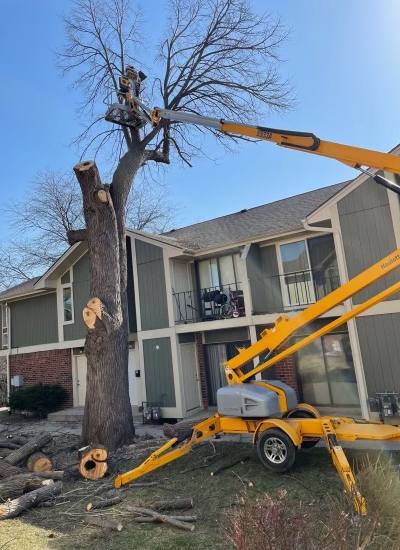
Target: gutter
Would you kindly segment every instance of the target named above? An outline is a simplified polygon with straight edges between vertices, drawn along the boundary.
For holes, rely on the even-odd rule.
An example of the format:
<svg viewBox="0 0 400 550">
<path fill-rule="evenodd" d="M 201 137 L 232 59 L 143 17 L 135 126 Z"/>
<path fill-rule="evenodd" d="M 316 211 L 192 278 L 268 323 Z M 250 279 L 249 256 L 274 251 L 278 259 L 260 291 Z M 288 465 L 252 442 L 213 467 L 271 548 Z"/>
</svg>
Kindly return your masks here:
<svg viewBox="0 0 400 550">
<path fill-rule="evenodd" d="M 321 233 L 320 232 L 333 234 L 334 232 L 333 228 L 331 227 L 327 227 L 313 226 L 309 225 L 306 219 L 302 219 L 301 222 L 304 228 L 309 231 Z"/>
</svg>

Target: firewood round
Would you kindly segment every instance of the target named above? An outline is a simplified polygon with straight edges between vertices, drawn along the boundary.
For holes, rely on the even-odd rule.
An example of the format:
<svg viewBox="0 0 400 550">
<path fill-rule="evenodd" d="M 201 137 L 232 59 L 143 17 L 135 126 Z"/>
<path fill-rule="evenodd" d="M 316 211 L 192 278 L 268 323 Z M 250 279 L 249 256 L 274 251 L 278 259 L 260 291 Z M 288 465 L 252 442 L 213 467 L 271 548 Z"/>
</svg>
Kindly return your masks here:
<svg viewBox="0 0 400 550">
<path fill-rule="evenodd" d="M 30 455 L 27 461 L 27 467 L 29 471 L 34 472 L 41 472 L 54 470 L 53 469 L 54 466 L 52 460 L 48 456 L 41 452 L 37 452 Z"/>
</svg>

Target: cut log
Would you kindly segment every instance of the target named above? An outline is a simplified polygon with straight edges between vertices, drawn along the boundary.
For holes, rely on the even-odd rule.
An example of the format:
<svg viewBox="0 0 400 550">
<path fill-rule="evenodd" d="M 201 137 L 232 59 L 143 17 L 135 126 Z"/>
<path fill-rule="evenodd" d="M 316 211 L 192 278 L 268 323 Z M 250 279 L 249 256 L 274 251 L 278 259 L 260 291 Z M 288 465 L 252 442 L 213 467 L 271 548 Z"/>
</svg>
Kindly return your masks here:
<svg viewBox="0 0 400 550">
<path fill-rule="evenodd" d="M 29 441 L 24 445 L 17 449 L 12 453 L 5 458 L 5 461 L 13 465 L 19 464 L 23 461 L 29 456 L 35 452 L 40 450 L 52 440 L 52 436 L 49 434 L 44 434 Z"/>
<path fill-rule="evenodd" d="M 103 509 L 120 503 L 123 499 L 122 495 L 118 495 L 113 497 L 104 499 L 97 502 L 91 502 L 87 504 L 86 509 L 87 512 L 98 509 Z"/>
<path fill-rule="evenodd" d="M 35 472 L 35 477 L 37 477 L 43 479 L 48 479 L 59 480 L 63 479 L 64 475 L 64 471 L 44 471 L 42 472 L 38 471 L 40 472 Z"/>
<path fill-rule="evenodd" d="M 3 480 L 0 483 L 0 501 L 2 502 L 8 499 L 12 499 L 18 497 L 27 492 L 37 489 L 42 486 L 48 484 L 48 480 L 34 476 L 31 474 L 20 474 Z"/>
<path fill-rule="evenodd" d="M 133 512 L 140 515 L 145 516 L 149 516 L 156 519 L 161 522 L 169 524 L 184 530 L 193 531 L 196 527 L 192 524 L 173 519 L 174 518 L 157 512 L 153 510 L 139 507 L 130 506 L 126 508 L 129 512 Z"/>
<path fill-rule="evenodd" d="M 193 498 L 182 498 L 180 499 L 155 501 L 148 506 L 149 508 L 154 509 L 159 511 L 170 510 L 184 510 L 193 508 Z"/>
<path fill-rule="evenodd" d="M 0 459 L 0 479 L 16 475 L 23 473 L 23 470 L 20 468 L 12 465 L 5 461 L 5 459 Z"/>
<path fill-rule="evenodd" d="M 109 530 L 116 531 L 120 532 L 123 528 L 123 524 L 121 522 L 117 521 L 108 520 L 103 517 L 95 516 L 86 516 L 84 521 L 88 524 L 94 526 Z"/>
<path fill-rule="evenodd" d="M 160 520 L 154 517 L 146 516 L 138 516 L 133 518 L 133 521 L 137 523 L 160 523 Z M 193 522 L 197 521 L 197 516 L 168 516 L 168 517 L 178 521 L 189 522 Z"/>
<path fill-rule="evenodd" d="M 186 439 L 192 435 L 193 427 L 209 417 L 205 417 L 200 419 L 194 420 L 186 420 L 178 422 L 175 424 L 163 423 L 163 432 L 166 437 L 171 438 L 177 437 L 180 442 Z"/>
<path fill-rule="evenodd" d="M 9 455 L 12 451 L 12 449 L 6 448 L 0 448 L 0 458 L 4 458 Z"/>
<path fill-rule="evenodd" d="M 0 442 L 0 447 L 10 449 L 17 449 L 22 445 L 17 444 L 17 443 L 12 441 L 8 439 L 1 439 Z"/>
<path fill-rule="evenodd" d="M 88 446 L 83 448 L 78 451 L 78 455 L 80 459 L 79 466 L 79 472 L 85 479 L 96 480 L 101 479 L 106 474 L 108 467 L 106 460 L 108 455 L 107 449 L 100 444 L 95 447 Z"/>
<path fill-rule="evenodd" d="M 56 482 L 45 486 L 25 494 L 17 498 L 0 505 L 0 520 L 8 519 L 16 517 L 25 511 L 36 506 L 40 503 L 51 499 L 60 494 L 62 489 L 62 482 L 58 481 Z"/>
<path fill-rule="evenodd" d="M 38 472 L 49 471 L 53 470 L 54 465 L 51 459 L 45 454 L 41 452 L 36 452 L 29 456 L 26 464 L 29 471 L 34 472 Z"/>
<path fill-rule="evenodd" d="M 30 440 L 26 437 L 13 435 L 11 435 L 6 438 L 9 440 L 13 443 L 16 443 L 17 445 L 21 446 L 27 443 Z"/>
</svg>

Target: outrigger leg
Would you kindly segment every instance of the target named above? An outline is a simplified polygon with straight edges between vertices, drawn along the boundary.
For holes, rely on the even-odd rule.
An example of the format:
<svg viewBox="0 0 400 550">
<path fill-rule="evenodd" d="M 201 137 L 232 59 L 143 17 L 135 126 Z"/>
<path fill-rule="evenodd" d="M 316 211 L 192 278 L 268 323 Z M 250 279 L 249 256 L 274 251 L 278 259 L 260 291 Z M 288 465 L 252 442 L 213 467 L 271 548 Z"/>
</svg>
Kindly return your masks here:
<svg viewBox="0 0 400 550">
<path fill-rule="evenodd" d="M 321 421 L 325 444 L 330 454 L 332 461 L 343 484 L 346 492 L 352 500 L 354 508 L 359 515 L 366 515 L 367 513 L 366 499 L 361 494 L 358 488 L 350 465 L 343 449 L 338 443 L 334 427 L 331 421 L 323 418 Z"/>
<path fill-rule="evenodd" d="M 216 434 L 221 432 L 220 420 L 218 416 L 213 416 L 197 424 L 185 434 L 179 438 L 173 438 L 168 441 L 162 446 L 151 454 L 142 464 L 132 470 L 117 476 L 113 485 L 117 488 L 134 480 L 189 453 L 193 447 L 202 442 L 215 436 Z M 176 446 L 184 441 L 183 445 Z M 174 447 L 176 448 L 167 452 Z"/>
</svg>

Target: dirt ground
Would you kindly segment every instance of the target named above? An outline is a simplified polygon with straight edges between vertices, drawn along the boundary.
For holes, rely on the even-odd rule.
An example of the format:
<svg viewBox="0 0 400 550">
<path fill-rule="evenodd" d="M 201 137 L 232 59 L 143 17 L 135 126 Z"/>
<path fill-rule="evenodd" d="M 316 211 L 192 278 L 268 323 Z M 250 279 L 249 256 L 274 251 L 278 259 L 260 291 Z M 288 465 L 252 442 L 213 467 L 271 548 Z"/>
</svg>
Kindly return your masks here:
<svg viewBox="0 0 400 550">
<path fill-rule="evenodd" d="M 286 490 L 294 506 L 309 506 L 321 518 L 333 498 L 340 498 L 342 487 L 325 450 L 320 448 L 299 452 L 295 468 L 290 473 L 279 475 L 269 472 L 259 463 L 254 449 L 249 444 L 219 441 L 212 445 L 207 443 L 181 459 L 145 477 L 140 481 L 155 481 L 157 485 L 150 487 L 137 487 L 133 484 L 123 491 L 124 500 L 118 505 L 97 513 L 102 517 L 119 519 L 125 528 L 120 532 L 111 532 L 85 524 L 85 504 L 94 499 L 101 488 L 108 484 L 117 472 L 130 469 L 141 462 L 151 449 L 159 444 L 159 440 L 139 438 L 137 445 L 124 448 L 110 459 L 110 477 L 97 482 L 89 482 L 79 478 L 66 480 L 63 484 L 63 499 L 53 507 L 32 510 L 16 519 L 0 522 L 0 548 L 10 550 L 25 549 L 74 549 L 78 548 L 117 549 L 146 549 L 159 550 L 181 548 L 199 549 L 210 548 L 229 548 L 225 535 L 226 518 L 234 507 L 240 505 L 240 496 L 245 493 L 254 499 L 266 493 L 273 494 L 280 489 Z M 132 515 L 124 509 L 128 505 L 144 506 L 158 499 L 170 499 L 187 496 L 193 497 L 194 509 L 184 513 L 198 515 L 194 532 L 181 531 L 166 525 L 138 524 L 131 521 Z M 79 436 L 72 434 L 56 434 L 53 441 L 46 449 L 54 458 L 58 469 L 73 461 L 79 444 Z M 209 475 L 215 468 L 241 458 L 244 461 L 213 476 Z M 358 459 L 366 451 L 351 451 L 347 453 L 351 460 Z M 400 464 L 400 454 L 394 453 L 395 462 Z M 206 462 L 206 456 L 214 459 Z"/>
</svg>

